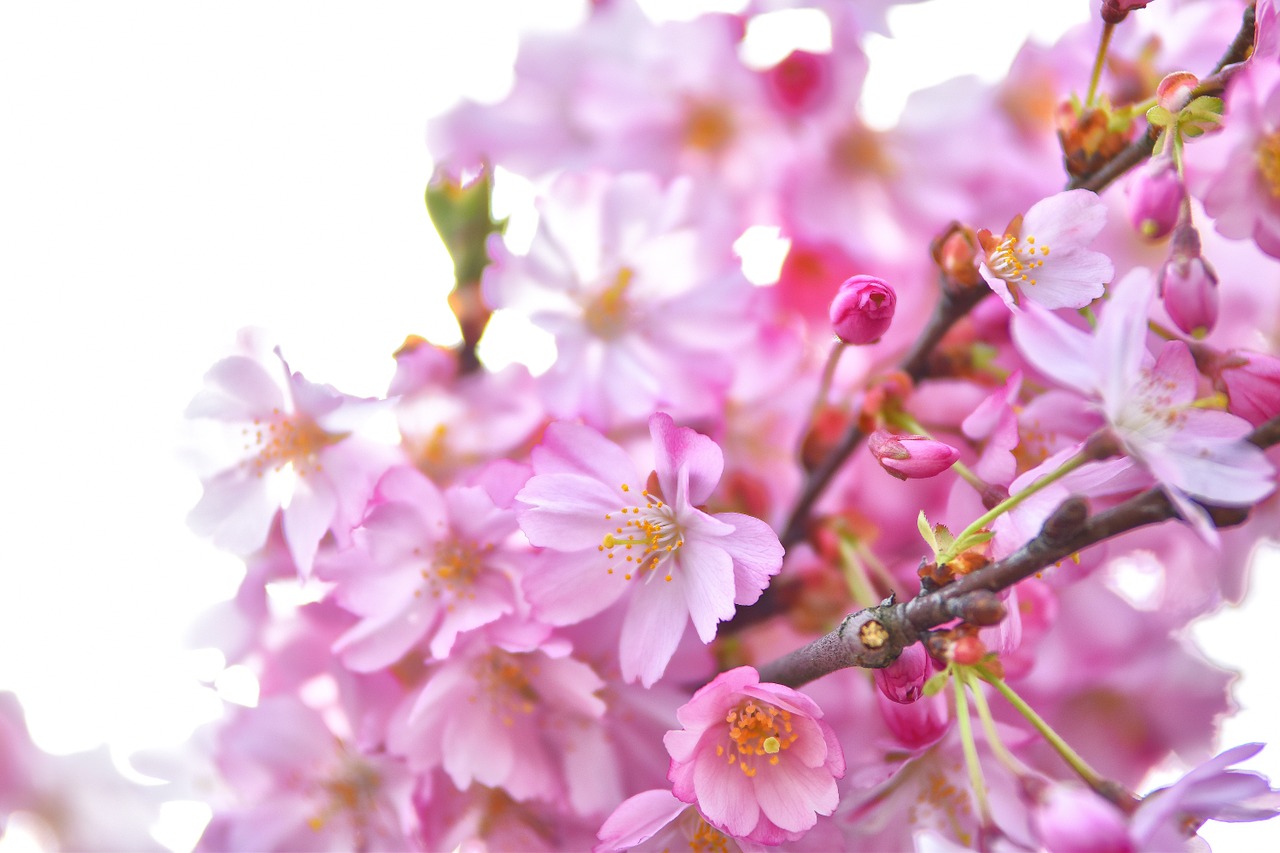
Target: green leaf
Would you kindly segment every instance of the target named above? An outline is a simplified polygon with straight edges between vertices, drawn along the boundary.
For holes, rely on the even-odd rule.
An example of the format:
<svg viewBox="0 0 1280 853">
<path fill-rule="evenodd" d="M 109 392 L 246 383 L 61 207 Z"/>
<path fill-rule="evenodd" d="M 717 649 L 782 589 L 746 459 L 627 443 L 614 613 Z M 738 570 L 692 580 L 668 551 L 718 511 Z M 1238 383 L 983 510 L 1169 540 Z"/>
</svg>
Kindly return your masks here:
<svg viewBox="0 0 1280 853">
<path fill-rule="evenodd" d="M 1170 111 L 1163 107 L 1157 105 L 1152 107 L 1147 111 L 1146 116 L 1149 123 L 1154 126 L 1161 127 L 1168 127 L 1174 124 L 1174 117 Z"/>
<path fill-rule="evenodd" d="M 917 522 L 919 531 L 923 539 L 931 548 L 936 555 L 939 551 L 938 542 L 934 534 L 932 527 L 930 526 L 923 510 L 921 510 L 918 517 Z"/>
</svg>

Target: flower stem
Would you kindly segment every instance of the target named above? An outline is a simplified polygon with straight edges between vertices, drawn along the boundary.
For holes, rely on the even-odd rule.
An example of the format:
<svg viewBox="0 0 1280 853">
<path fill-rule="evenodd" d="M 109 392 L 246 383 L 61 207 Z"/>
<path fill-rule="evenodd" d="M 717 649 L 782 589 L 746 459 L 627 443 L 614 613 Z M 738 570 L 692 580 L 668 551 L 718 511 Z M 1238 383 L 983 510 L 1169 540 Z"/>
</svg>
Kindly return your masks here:
<svg viewBox="0 0 1280 853">
<path fill-rule="evenodd" d="M 1077 469 L 1090 460 L 1090 455 L 1082 451 L 1068 459 L 1056 470 L 1038 479 L 1026 488 L 1004 500 L 966 527 L 955 539 L 957 543 L 965 541 L 968 537 L 985 528 L 1000 516 L 1016 507 L 1028 498 Z M 949 552 L 939 557 L 939 563 L 951 560 L 957 555 Z"/>
<path fill-rule="evenodd" d="M 974 705 L 993 753 L 997 759 L 1016 775 L 1021 776 L 1027 773 L 1025 765 L 1011 754 L 998 736 L 991 711 L 978 683 L 978 677 L 969 667 L 960 668 L 960 676 L 964 678 L 973 699 Z"/>
<path fill-rule="evenodd" d="M 845 533 L 840 533 L 838 541 L 838 547 L 841 558 L 841 568 L 854 603 L 859 607 L 872 607 L 879 603 L 879 598 L 876 596 L 852 537 Z"/>
<path fill-rule="evenodd" d="M 1093 106 L 1102 71 L 1114 27 L 1112 23 L 1105 23 L 1091 75 L 1085 106 Z"/>
<path fill-rule="evenodd" d="M 809 420 L 810 428 L 814 424 L 819 413 L 826 402 L 834 378 L 834 374 L 840 359 L 849 345 L 841 340 L 837 339 L 834 344 L 825 363 L 817 395 L 811 408 Z"/>
<path fill-rule="evenodd" d="M 983 824 L 991 824 L 991 818 L 989 806 L 986 794 L 985 783 L 978 757 L 973 735 L 963 680 L 957 672 L 957 677 L 953 678 L 953 682 L 956 701 L 956 717 L 970 782 L 981 820 Z"/>
<path fill-rule="evenodd" d="M 1086 783 L 1092 788 L 1099 791 L 1109 790 L 1106 780 L 1096 771 L 1077 753 L 1002 679 L 979 673 L 979 677 L 991 684 L 1045 739 Z"/>
</svg>

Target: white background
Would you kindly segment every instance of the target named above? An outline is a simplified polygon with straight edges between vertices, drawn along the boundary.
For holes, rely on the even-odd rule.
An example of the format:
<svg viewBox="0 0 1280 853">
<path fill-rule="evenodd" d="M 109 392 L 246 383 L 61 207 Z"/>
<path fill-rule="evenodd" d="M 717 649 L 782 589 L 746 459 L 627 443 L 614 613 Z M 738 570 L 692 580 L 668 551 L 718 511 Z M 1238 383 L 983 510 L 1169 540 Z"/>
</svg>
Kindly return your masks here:
<svg viewBox="0 0 1280 853">
<path fill-rule="evenodd" d="M 183 741 L 195 725 L 218 714 L 219 700 L 197 678 L 211 676 L 209 659 L 184 651 L 183 632 L 204 606 L 234 591 L 237 563 L 186 532 L 183 517 L 199 496 L 199 483 L 180 460 L 180 415 L 208 367 L 228 350 L 237 329 L 250 324 L 268 328 L 297 370 L 355 395 L 380 395 L 392 374 L 391 354 L 409 332 L 447 339 L 453 329 L 443 302 L 452 274 L 421 203 L 432 162 L 422 140 L 425 121 L 463 94 L 495 100 L 508 84 L 517 28 L 569 25 L 582 10 L 575 2 L 234 2 L 7 3 L 0 10 L 0 543 L 0 689 L 17 689 L 38 744 L 61 753 L 109 743 L 119 752 Z M 872 118 L 890 120 L 907 89 L 962 72 L 998 73 L 1028 28 L 1049 32 L 1088 13 L 1090 2 L 983 1 L 984 21 L 962 52 L 942 47 L 971 16 L 961 4 L 935 0 L 894 17 L 896 41 L 875 40 Z M 1249 712 L 1226 724 L 1225 744 L 1272 737 L 1280 705 L 1273 663 L 1248 663 L 1253 641 L 1269 635 L 1280 587 L 1272 570 L 1258 580 L 1257 605 L 1216 620 L 1201 633 L 1220 662 L 1249 670 L 1236 695 Z M 1280 778 L 1279 745 L 1253 764 Z M 918 57 L 948 55 L 948 65 L 922 65 Z"/>
</svg>

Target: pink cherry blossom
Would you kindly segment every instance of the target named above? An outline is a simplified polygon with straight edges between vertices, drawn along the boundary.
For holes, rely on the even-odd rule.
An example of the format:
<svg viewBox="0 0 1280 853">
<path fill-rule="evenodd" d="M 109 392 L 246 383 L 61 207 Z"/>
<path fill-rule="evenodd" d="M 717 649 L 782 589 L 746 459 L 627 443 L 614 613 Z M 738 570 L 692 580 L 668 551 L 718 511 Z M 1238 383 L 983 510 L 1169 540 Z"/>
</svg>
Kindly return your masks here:
<svg viewBox="0 0 1280 853">
<path fill-rule="evenodd" d="M 364 673 L 392 665 L 418 642 L 425 642 L 434 658 L 445 658 L 459 633 L 480 627 L 516 610 L 518 598 L 516 583 L 528 550 L 508 540 L 518 531 L 514 511 L 501 509 L 483 487 L 458 484 L 442 492 L 414 468 L 396 467 L 379 480 L 375 506 L 353 535 L 354 546 L 323 561 L 316 571 L 321 578 L 336 583 L 333 594 L 342 606 L 363 618 L 340 638 L 334 648 L 348 668 Z"/>
<path fill-rule="evenodd" d="M 671 791 L 664 789 L 653 789 L 636 794 L 621 804 L 600 828 L 598 851 L 669 851 L 674 849 L 711 850 L 733 853 L 763 850 L 760 846 L 744 839 L 727 836 L 706 821 L 696 807 L 677 799 Z"/>
<path fill-rule="evenodd" d="M 292 479 L 292 493 L 283 509 L 283 534 L 301 574 L 309 574 L 321 538 L 329 531 L 342 542 L 349 541 L 349 532 L 360 520 L 378 477 L 399 457 L 390 447 L 352 435 L 354 430 L 387 404 L 383 401 L 347 397 L 329 386 L 316 384 L 291 371 L 277 348 L 274 356 L 264 353 L 253 332 L 244 332 L 240 339 L 240 353 L 219 361 L 205 376 L 205 388 L 189 404 L 186 417 L 218 420 L 234 445 L 228 447 L 230 464 L 205 480 L 203 497 L 187 518 L 196 533 L 212 536 L 216 545 L 245 555 L 263 546 L 283 493 Z"/>
<path fill-rule="evenodd" d="M 1115 271 L 1109 257 L 1087 248 L 1106 223 L 1106 208 L 1096 195 L 1086 190 L 1071 190 L 1043 199 L 1032 206 L 1023 216 L 1015 217 L 1001 237 L 983 229 L 978 235 L 986 254 L 979 266 L 980 273 L 996 293 L 1012 308 L 1021 305 L 1024 299 L 1050 309 L 1083 307 L 1101 295 Z"/>
<path fill-rule="evenodd" d="M 1222 130 L 1196 146 L 1194 157 L 1190 158 L 1192 186 L 1201 198 L 1219 233 L 1234 239 L 1252 239 L 1262 251 L 1273 257 L 1280 257 L 1280 64 L 1272 60 L 1251 62 L 1233 77 L 1227 92 Z"/>
<path fill-rule="evenodd" d="M 759 675 L 752 667 L 741 667 L 718 675 L 677 712 L 683 729 L 669 732 L 664 740 L 672 759 L 670 775 L 675 796 L 684 802 L 696 803 L 709 822 L 729 834 L 768 845 L 797 840 L 816 824 L 819 815 L 831 815 L 838 802 L 836 780 L 844 776 L 844 757 L 832 727 L 821 720 L 822 711 L 812 699 L 789 688 L 759 681 Z"/>
<path fill-rule="evenodd" d="M 533 456 L 534 475 L 516 498 L 526 506 L 519 513 L 520 525 L 532 544 L 545 549 L 542 563 L 528 574 L 523 587 L 538 617 L 559 625 L 570 624 L 602 611 L 630 589 L 631 599 L 622 629 L 620 653 L 623 677 L 650 685 L 661 676 L 690 620 L 704 644 L 714 638 L 717 623 L 733 616 L 735 606 L 753 603 L 781 565 L 782 549 L 774 532 L 762 521 L 739 513 L 708 514 L 697 508 L 710 498 L 722 474 L 723 456 L 714 441 L 688 428 L 676 427 L 670 416 L 659 412 L 649 422 L 655 457 L 655 488 L 649 487 L 625 452 L 589 427 L 563 422 L 551 424 Z"/>
<path fill-rule="evenodd" d="M 751 307 L 757 298 L 729 250 L 732 237 L 691 228 L 689 184 L 683 181 L 665 190 L 649 175 L 629 174 L 617 177 L 596 173 L 560 176 L 542 201 L 540 226 L 527 255 L 512 254 L 498 238 L 489 243 L 493 260 L 484 275 L 484 294 L 492 306 L 519 313 L 554 336 L 559 358 L 539 383 L 548 409 L 559 417 L 580 417 L 601 428 L 644 419 L 658 407 L 686 416 L 707 416 L 717 411 L 732 377 L 732 349 L 748 341 L 752 332 Z"/>
<path fill-rule="evenodd" d="M 1189 497 L 1229 506 L 1247 505 L 1272 492 L 1273 468 L 1259 449 L 1243 440 L 1250 427 L 1248 421 L 1225 412 L 1196 407 L 1197 375 L 1189 348 L 1180 341 L 1167 342 L 1156 359 L 1146 349 L 1148 310 L 1154 294 L 1150 273 L 1139 268 L 1118 283 L 1094 334 L 1083 333 L 1046 311 L 1029 309 L 1013 319 L 1013 338 L 1025 357 L 1041 372 L 1095 400 L 1127 453 L 1155 477 L 1186 519 L 1211 539 L 1214 535 L 1207 515 Z"/>
</svg>

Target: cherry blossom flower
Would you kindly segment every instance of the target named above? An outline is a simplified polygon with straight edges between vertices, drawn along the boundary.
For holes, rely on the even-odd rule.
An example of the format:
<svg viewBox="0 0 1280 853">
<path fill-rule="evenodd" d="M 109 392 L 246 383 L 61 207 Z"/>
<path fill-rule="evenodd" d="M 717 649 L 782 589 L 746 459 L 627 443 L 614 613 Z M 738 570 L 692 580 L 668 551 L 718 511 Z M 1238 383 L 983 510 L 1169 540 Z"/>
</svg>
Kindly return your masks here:
<svg viewBox="0 0 1280 853">
<path fill-rule="evenodd" d="M 724 460 L 714 441 L 687 428 L 676 427 L 670 416 L 659 412 L 649 420 L 656 462 L 653 478 L 642 478 L 624 451 L 587 426 L 561 422 L 551 424 L 533 456 L 534 475 L 516 498 L 527 506 L 519 512 L 520 525 L 533 545 L 544 548 L 545 561 L 526 576 L 524 589 L 538 617 L 558 625 L 571 624 L 602 611 L 631 588 L 632 596 L 622 629 L 620 652 L 623 677 L 650 685 L 661 676 L 690 620 L 704 644 L 714 638 L 717 623 L 732 617 L 735 605 L 752 604 L 781 565 L 782 549 L 774 532 L 763 521 L 737 513 L 708 514 L 697 508 L 708 500 L 720 479 Z"/>
<path fill-rule="evenodd" d="M 1087 190 L 1071 190 L 1043 199 L 1035 204 L 1023 215 L 1015 217 L 999 238 L 984 229 L 977 234 L 986 254 L 980 262 L 979 271 L 992 288 L 1011 308 L 1019 306 L 1024 298 L 1050 309 L 1083 307 L 1101 295 L 1115 271 L 1109 258 L 1086 247 L 1100 232 L 1106 222 L 1106 208 L 1094 193 Z"/>
<path fill-rule="evenodd" d="M 425 683 L 408 696 L 390 721 L 387 744 L 392 753 L 404 756 L 415 773 L 442 768 L 460 791 L 475 783 L 502 789 L 515 800 L 542 799 L 565 802 L 579 814 L 603 814 L 622 798 L 617 758 L 605 741 L 599 722 L 606 709 L 598 693 L 603 683 L 590 667 L 571 656 L 568 642 L 551 638 L 545 625 L 508 619 L 468 633 L 441 663 L 433 664 Z"/>
<path fill-rule="evenodd" d="M 353 431 L 387 404 L 383 401 L 345 396 L 330 386 L 314 384 L 290 369 L 277 348 L 274 356 L 265 353 L 254 332 L 246 331 L 240 335 L 240 353 L 219 361 L 205 376 L 205 387 L 188 405 L 186 417 L 214 419 L 227 427 L 227 437 L 239 445 L 229 449 L 230 464 L 205 480 L 203 496 L 187 519 L 197 534 L 212 535 L 216 545 L 243 555 L 263 546 L 283 493 L 292 485 L 292 493 L 283 509 L 283 534 L 300 573 L 309 574 L 321 538 L 330 531 L 344 544 L 361 517 L 378 478 L 398 457 L 391 447 L 354 436 Z"/>
<path fill-rule="evenodd" d="M 1147 469 L 1158 481 L 1185 518 L 1208 538 L 1216 537 L 1207 514 L 1190 497 L 1226 506 L 1249 505 L 1273 491 L 1273 470 L 1260 449 L 1242 440 L 1251 427 L 1247 421 L 1229 413 L 1195 406 L 1198 377 L 1188 345 L 1179 341 L 1168 341 L 1154 360 L 1146 349 L 1147 317 L 1155 289 L 1147 270 L 1137 269 L 1119 283 L 1093 335 L 1080 331 L 1045 310 L 1027 310 L 1013 320 L 1013 339 L 1023 354 L 1039 371 L 1097 401 L 1109 425 L 1129 456 Z"/>
<path fill-rule="evenodd" d="M 677 714 L 684 729 L 668 733 L 664 741 L 672 758 L 670 776 L 676 798 L 696 805 L 711 824 L 732 835 L 768 845 L 797 840 L 816 824 L 818 815 L 831 815 L 838 802 L 836 780 L 844 776 L 844 757 L 833 729 L 821 720 L 822 711 L 813 700 L 789 688 L 759 681 L 759 674 L 749 666 L 724 672 L 699 690 Z"/>
<path fill-rule="evenodd" d="M 1253 239 L 1261 250 L 1272 257 L 1280 257 L 1280 98 L 1276 95 L 1280 80 L 1280 64 L 1272 60 L 1251 62 L 1233 77 L 1227 92 L 1222 130 L 1197 144 L 1194 157 L 1190 158 L 1192 185 L 1200 196 L 1219 233 L 1233 239 Z"/>
<path fill-rule="evenodd" d="M 353 535 L 354 546 L 322 562 L 316 571 L 321 578 L 336 582 L 333 594 L 341 605 L 363 618 L 337 641 L 335 650 L 348 668 L 365 673 L 393 664 L 419 641 L 427 641 L 432 657 L 445 658 L 459 633 L 479 627 L 517 610 L 516 579 L 529 550 L 507 542 L 517 530 L 514 511 L 501 509 L 482 486 L 456 485 L 443 492 L 414 468 L 396 467 L 379 481 L 375 506 Z"/>
<path fill-rule="evenodd" d="M 664 191 L 650 175 L 630 174 L 617 177 L 594 173 L 559 177 L 541 203 L 542 219 L 527 255 L 513 255 L 498 238 L 490 242 L 493 261 L 484 274 L 484 297 L 495 307 L 519 313 L 554 336 L 559 358 L 539 383 L 549 410 L 558 417 L 581 417 L 600 428 L 641 420 L 660 407 L 684 416 L 713 416 L 732 378 L 732 350 L 751 338 L 751 307 L 757 298 L 728 249 L 732 238 L 710 237 L 688 225 L 690 184 L 681 182 Z"/>
</svg>

